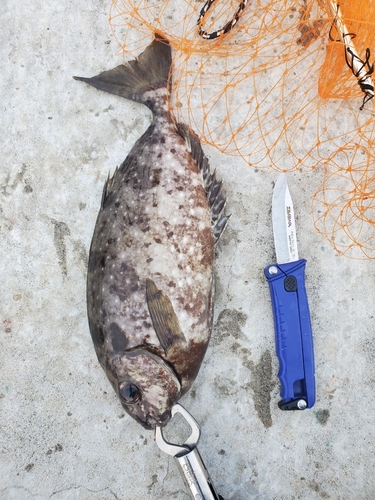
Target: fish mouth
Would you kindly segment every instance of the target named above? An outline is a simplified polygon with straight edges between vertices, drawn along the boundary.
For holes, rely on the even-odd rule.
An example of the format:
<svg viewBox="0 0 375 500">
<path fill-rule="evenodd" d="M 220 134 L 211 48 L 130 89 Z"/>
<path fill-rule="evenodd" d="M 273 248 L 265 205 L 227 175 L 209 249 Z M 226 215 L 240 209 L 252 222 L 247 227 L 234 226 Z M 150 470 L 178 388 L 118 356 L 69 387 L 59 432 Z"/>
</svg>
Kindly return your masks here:
<svg viewBox="0 0 375 500">
<path fill-rule="evenodd" d="M 156 425 L 155 428 L 156 426 L 160 427 L 164 427 L 168 424 L 171 419 L 171 412 L 169 411 L 167 416 L 162 420 L 161 421 L 159 420 Z"/>
<path fill-rule="evenodd" d="M 168 411 L 168 414 L 164 416 L 160 419 L 157 419 L 153 417 L 149 417 L 144 421 L 138 417 L 136 417 L 132 415 L 142 426 L 145 430 L 155 430 L 156 427 L 164 427 L 168 424 L 171 419 L 171 413 L 172 412 Z"/>
</svg>

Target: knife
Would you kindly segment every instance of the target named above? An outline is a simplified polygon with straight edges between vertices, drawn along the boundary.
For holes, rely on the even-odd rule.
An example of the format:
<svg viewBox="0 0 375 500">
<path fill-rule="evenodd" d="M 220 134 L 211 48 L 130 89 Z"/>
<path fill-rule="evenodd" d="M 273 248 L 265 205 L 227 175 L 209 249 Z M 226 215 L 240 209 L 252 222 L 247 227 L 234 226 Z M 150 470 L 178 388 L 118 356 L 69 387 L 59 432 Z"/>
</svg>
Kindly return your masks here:
<svg viewBox="0 0 375 500">
<path fill-rule="evenodd" d="M 272 201 L 272 217 L 277 263 L 267 266 L 264 271 L 270 290 L 273 312 L 276 343 L 276 350 L 279 361 L 279 370 L 278 375 L 281 386 L 281 401 L 277 404 L 281 410 L 301 410 L 312 407 L 315 402 L 315 375 L 313 341 L 310 316 L 305 285 L 305 272 L 306 260 L 298 257 L 297 243 L 293 205 L 285 174 L 281 174 L 278 178 L 274 189 Z"/>
</svg>

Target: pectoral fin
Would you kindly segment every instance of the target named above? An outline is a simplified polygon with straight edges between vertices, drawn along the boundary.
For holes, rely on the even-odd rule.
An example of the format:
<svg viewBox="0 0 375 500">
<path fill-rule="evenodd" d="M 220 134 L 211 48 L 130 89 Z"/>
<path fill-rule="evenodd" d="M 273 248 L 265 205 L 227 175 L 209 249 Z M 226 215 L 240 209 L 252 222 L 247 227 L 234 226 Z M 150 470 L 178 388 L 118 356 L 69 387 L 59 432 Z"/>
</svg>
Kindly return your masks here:
<svg viewBox="0 0 375 500">
<path fill-rule="evenodd" d="M 154 328 L 161 345 L 165 352 L 169 350 L 177 343 L 182 341 L 187 342 L 182 331 L 176 314 L 169 298 L 160 291 L 151 279 L 146 279 L 146 300 Z"/>
</svg>

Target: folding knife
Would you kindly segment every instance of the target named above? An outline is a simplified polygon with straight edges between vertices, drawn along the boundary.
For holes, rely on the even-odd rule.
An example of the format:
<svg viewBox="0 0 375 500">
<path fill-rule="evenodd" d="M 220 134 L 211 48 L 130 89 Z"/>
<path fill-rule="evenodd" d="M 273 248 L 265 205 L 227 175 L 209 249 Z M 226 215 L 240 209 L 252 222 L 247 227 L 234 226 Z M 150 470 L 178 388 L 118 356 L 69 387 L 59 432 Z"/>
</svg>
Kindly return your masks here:
<svg viewBox="0 0 375 500">
<path fill-rule="evenodd" d="M 301 410 L 312 407 L 315 402 L 315 375 L 313 341 L 310 317 L 305 285 L 305 272 L 306 260 L 298 257 L 296 233 L 293 206 L 285 175 L 281 173 L 275 185 L 272 201 L 272 217 L 277 263 L 267 266 L 264 271 L 270 290 L 273 312 L 276 341 L 276 350 L 279 361 L 279 371 L 278 375 L 281 385 L 281 400 L 278 405 L 281 410 Z"/>
</svg>

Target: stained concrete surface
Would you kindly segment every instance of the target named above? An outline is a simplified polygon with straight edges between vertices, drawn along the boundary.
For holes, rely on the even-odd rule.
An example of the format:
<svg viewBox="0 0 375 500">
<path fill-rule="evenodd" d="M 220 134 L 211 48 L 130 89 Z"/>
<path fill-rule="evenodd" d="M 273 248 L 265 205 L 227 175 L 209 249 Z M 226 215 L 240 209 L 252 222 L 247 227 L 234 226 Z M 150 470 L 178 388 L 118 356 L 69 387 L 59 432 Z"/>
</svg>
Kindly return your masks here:
<svg viewBox="0 0 375 500">
<path fill-rule="evenodd" d="M 150 114 L 140 106 L 93 90 L 71 79 L 74 74 L 91 75 L 120 63 L 108 23 L 109 2 L 97 1 L 82 2 L 62 1 L 22 3 L 9 0 L 2 3 L 1 58 L 3 68 L 1 82 L 1 263 L 2 299 L 0 305 L 0 499 L 24 500 L 189 499 L 174 460 L 159 450 L 150 431 L 146 431 L 124 413 L 96 359 L 88 329 L 85 306 L 85 284 L 88 250 L 107 171 L 119 165 L 149 122 Z M 205 150 L 223 178 L 233 219 L 217 250 L 215 326 L 212 341 L 193 389 L 180 401 L 202 425 L 200 450 L 219 493 L 227 500 L 316 499 L 375 499 L 374 458 L 375 373 L 374 314 L 374 262 L 340 258 L 313 228 L 309 201 L 320 182 L 319 173 L 292 173 L 288 178 L 296 210 L 300 254 L 308 259 L 307 284 L 315 341 L 317 400 L 314 409 L 290 414 L 278 410 L 279 388 L 269 292 L 262 269 L 274 260 L 270 207 L 275 171 L 250 169 L 245 163 L 206 146 Z"/>
</svg>

